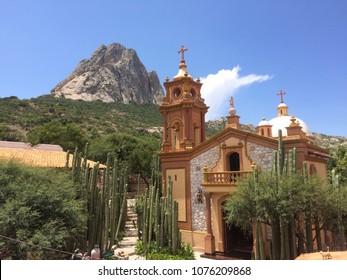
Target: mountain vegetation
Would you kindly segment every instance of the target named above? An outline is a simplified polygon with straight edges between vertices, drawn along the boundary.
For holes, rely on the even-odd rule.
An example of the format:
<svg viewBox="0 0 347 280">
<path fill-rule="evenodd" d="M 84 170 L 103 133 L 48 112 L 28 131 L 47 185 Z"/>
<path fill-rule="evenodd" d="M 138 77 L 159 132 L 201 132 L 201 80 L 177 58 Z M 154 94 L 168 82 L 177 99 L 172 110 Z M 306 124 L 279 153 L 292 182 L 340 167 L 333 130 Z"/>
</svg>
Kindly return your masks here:
<svg viewBox="0 0 347 280">
<path fill-rule="evenodd" d="M 162 118 L 157 105 L 150 103 L 106 103 L 99 101 L 70 100 L 49 95 L 45 95 L 35 98 L 21 100 L 14 96 L 0 99 L 0 140 L 29 142 L 33 145 L 40 143 L 55 144 L 61 145 L 66 150 L 74 151 L 76 147 L 82 152 L 85 146 L 89 142 L 88 157 L 105 164 L 108 157 L 118 161 L 120 174 L 139 174 L 149 187 L 154 166 L 158 166 L 156 154 L 161 148 Z M 59 173 L 53 170 L 27 167 L 11 164 L 5 165 L 0 162 L 0 183 L 3 187 L 0 192 L 0 221 L 1 235 L 11 238 L 26 241 L 23 245 L 16 242 L 0 241 L 0 258 L 29 259 L 67 258 L 58 252 L 53 253 L 43 247 L 55 248 L 64 252 L 72 252 L 84 233 L 86 216 L 81 210 L 81 202 L 69 174 Z M 344 205 L 345 193 L 340 193 L 330 198 L 329 192 L 322 194 L 320 188 L 314 189 L 310 186 L 300 189 L 300 197 L 305 199 L 315 194 L 319 197 L 326 197 L 324 207 L 329 210 L 329 216 L 320 216 L 331 223 L 326 225 L 339 232 L 343 232 L 347 226 L 345 217 L 347 212 L 345 208 L 337 209 L 333 205 Z M 343 137 L 334 137 L 316 134 L 318 144 L 329 149 L 330 154 L 329 169 L 335 169 L 343 186 L 347 181 L 347 139 Z M 260 223 L 268 223 L 262 218 L 267 217 L 272 209 L 262 208 L 265 212 L 250 213 L 241 209 L 249 203 L 242 200 L 233 200 L 238 203 L 226 206 L 233 212 L 238 211 L 242 214 L 239 221 L 245 221 L 258 216 Z M 208 138 L 225 128 L 225 119 L 217 121 L 208 121 L 206 130 Z M 302 178 L 289 178 L 289 183 L 283 180 L 283 186 L 297 187 L 293 180 L 301 186 Z M 270 205 L 267 197 L 249 196 L 254 198 L 257 205 L 265 204 Z M 239 189 L 248 192 L 254 190 L 249 180 L 243 189 L 241 181 Z M 255 133 L 255 127 L 251 125 L 242 125 L 242 129 Z M 282 258 L 281 254 L 288 251 L 282 249 L 275 252 L 277 258 Z M 264 194 L 269 181 L 269 177 L 264 177 Z M 281 209 L 285 212 L 278 213 L 274 216 L 286 217 L 286 208 Z M 329 187 L 331 194 L 336 194 L 337 187 Z M 276 203 L 283 206 L 281 196 Z M 250 224 L 240 222 L 240 226 L 246 227 Z M 58 217 L 65 217 L 67 212 L 69 221 Z M 243 216 L 246 212 L 251 214 L 247 218 Z M 298 213 L 307 209 L 295 209 Z M 258 185 L 263 181 L 260 176 Z M 38 192 L 31 192 L 34 188 Z"/>
<path fill-rule="evenodd" d="M 95 139 L 107 135 L 120 132 L 138 136 L 151 135 L 147 130 L 154 127 L 160 127 L 162 122 L 161 116 L 156 105 L 149 103 L 131 103 L 127 104 L 117 103 L 106 103 L 99 101 L 94 101 L 88 102 L 80 100 L 70 100 L 62 98 L 56 98 L 51 95 L 43 95 L 36 98 L 21 100 L 14 96 L 0 99 L 0 139 L 10 141 L 27 141 L 28 137 L 34 140 L 33 134 L 38 133 L 45 125 L 51 121 L 57 121 L 63 126 L 68 124 L 77 129 L 88 139 Z M 160 133 L 154 134 L 156 138 L 160 138 Z"/>
<path fill-rule="evenodd" d="M 140 173 L 142 178 L 149 178 L 151 173 L 150 163 L 154 154 L 161 148 L 162 118 L 157 105 L 150 102 L 146 103 L 131 102 L 127 104 L 113 102 L 109 103 L 98 101 L 71 100 L 63 98 L 58 98 L 51 95 L 43 95 L 39 97 L 21 100 L 14 96 L 0 99 L 0 141 L 17 141 L 28 142 L 34 145 L 40 143 L 61 145 L 65 151 L 69 150 L 73 151 L 77 147 L 81 151 L 87 142 L 90 144 L 89 156 L 93 159 L 102 163 L 106 162 L 107 153 L 109 153 L 132 172 L 136 175 Z M 343 174 L 343 181 L 347 176 L 346 172 L 347 148 L 347 138 L 315 133 L 316 143 L 320 146 L 328 148 L 331 158 L 329 165 L 330 169 L 338 167 L 338 173 Z M 218 120 L 213 120 L 206 123 L 207 139 L 225 128 L 225 117 Z M 243 124 L 242 129 L 256 134 L 256 128 L 250 124 Z"/>
</svg>

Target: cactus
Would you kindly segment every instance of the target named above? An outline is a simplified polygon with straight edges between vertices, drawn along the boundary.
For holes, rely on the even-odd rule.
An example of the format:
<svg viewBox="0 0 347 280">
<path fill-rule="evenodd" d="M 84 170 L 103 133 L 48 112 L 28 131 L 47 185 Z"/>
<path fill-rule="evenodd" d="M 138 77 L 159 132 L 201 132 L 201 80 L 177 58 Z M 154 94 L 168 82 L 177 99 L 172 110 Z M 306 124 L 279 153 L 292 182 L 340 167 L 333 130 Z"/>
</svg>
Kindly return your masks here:
<svg viewBox="0 0 347 280">
<path fill-rule="evenodd" d="M 87 223 L 85 237 L 81 243 L 83 247 L 91 251 L 96 243 L 100 246 L 101 252 L 110 249 L 114 243 L 120 236 L 120 232 L 124 230 L 126 215 L 126 195 L 127 191 L 126 178 L 123 182 L 123 187 L 119 187 L 119 178 L 117 161 L 114 162 L 112 171 L 111 162 L 111 157 L 108 153 L 106 167 L 103 173 L 102 187 L 99 186 L 99 172 L 101 171 L 97 162 L 91 170 L 87 164 L 88 143 L 87 142 L 83 155 L 76 149 L 73 155 L 71 172 L 76 183 L 80 183 L 81 189 L 81 197 L 84 199 L 85 211 L 87 218 Z M 66 161 L 66 167 L 69 167 L 69 158 L 70 152 L 67 152 Z"/>
<path fill-rule="evenodd" d="M 306 251 L 308 253 L 314 252 L 313 251 L 313 246 L 312 227 L 312 220 L 311 209 L 312 207 L 311 202 L 310 200 L 307 204 L 307 208 L 304 214 L 305 231 Z M 303 163 L 303 171 L 304 183 L 306 184 L 308 180 L 307 166 L 307 162 L 305 160 Z"/>
<path fill-rule="evenodd" d="M 69 170 L 69 163 L 70 151 L 69 149 L 66 153 L 66 158 L 65 169 L 68 170 Z"/>
<path fill-rule="evenodd" d="M 264 246 L 263 240 L 262 225 L 260 219 L 257 219 L 256 224 L 256 259 L 259 260 L 263 260 L 265 259 Z M 257 184 L 258 186 L 258 181 L 259 177 L 258 170 L 257 166 L 254 166 L 253 168 L 254 184 L 256 196 L 257 198 L 258 190 Z M 257 203 L 256 206 L 257 208 Z"/>
<path fill-rule="evenodd" d="M 297 253 L 296 246 L 296 242 L 295 221 L 294 216 L 287 218 L 279 216 L 277 220 L 274 216 L 271 222 L 272 222 L 272 242 L 271 246 L 273 259 L 279 259 L 277 258 L 286 259 L 295 258 Z M 289 150 L 288 153 L 285 153 L 283 144 L 282 135 L 282 130 L 278 130 L 278 149 L 274 152 L 273 159 L 272 172 L 277 179 L 278 190 L 281 191 L 282 183 L 282 179 L 289 174 L 293 174 L 296 173 L 296 149 Z"/>
<path fill-rule="evenodd" d="M 181 239 L 178 224 L 178 203 L 172 199 L 172 183 L 170 178 L 167 186 L 166 197 L 162 196 L 160 198 L 160 191 L 158 184 L 150 186 L 145 192 L 143 198 L 138 197 L 136 201 L 137 205 L 136 207 L 138 215 L 142 212 L 142 222 L 138 226 L 142 231 L 142 238 L 144 254 L 147 255 L 150 249 L 151 242 L 155 242 L 155 248 L 156 252 L 160 252 L 164 247 L 168 248 L 169 252 L 173 254 L 177 254 L 181 244 Z"/>
<path fill-rule="evenodd" d="M 338 206 L 337 219 L 338 243 L 338 246 L 340 251 L 346 250 L 345 227 L 344 229 L 343 219 L 340 208 L 340 206 Z M 332 170 L 331 178 L 333 187 L 336 192 L 339 193 L 340 191 L 341 186 L 340 183 L 340 176 L 336 174 L 336 170 Z"/>
</svg>

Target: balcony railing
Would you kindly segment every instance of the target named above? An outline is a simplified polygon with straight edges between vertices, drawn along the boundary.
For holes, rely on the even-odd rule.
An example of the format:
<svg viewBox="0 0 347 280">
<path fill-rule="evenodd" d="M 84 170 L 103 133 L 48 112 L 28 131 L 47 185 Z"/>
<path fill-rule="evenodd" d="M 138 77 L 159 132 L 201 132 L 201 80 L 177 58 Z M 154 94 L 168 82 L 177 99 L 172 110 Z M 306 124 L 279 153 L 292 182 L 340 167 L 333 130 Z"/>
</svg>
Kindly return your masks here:
<svg viewBox="0 0 347 280">
<path fill-rule="evenodd" d="M 243 177 L 248 176 L 246 175 L 252 173 L 252 171 L 231 171 L 215 172 L 211 172 L 205 171 L 204 174 L 204 185 L 236 185 L 238 180 Z"/>
</svg>

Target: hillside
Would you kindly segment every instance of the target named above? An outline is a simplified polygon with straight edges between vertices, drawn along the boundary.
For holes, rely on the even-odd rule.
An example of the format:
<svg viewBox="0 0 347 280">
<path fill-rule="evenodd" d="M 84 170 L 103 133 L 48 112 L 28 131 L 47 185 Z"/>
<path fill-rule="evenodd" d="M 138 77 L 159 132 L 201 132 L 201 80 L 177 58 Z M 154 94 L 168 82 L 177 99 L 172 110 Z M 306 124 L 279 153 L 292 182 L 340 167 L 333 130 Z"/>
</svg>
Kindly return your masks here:
<svg viewBox="0 0 347 280">
<path fill-rule="evenodd" d="M 325 148 L 329 148 L 336 149 L 337 146 L 341 145 L 347 147 L 347 137 L 337 136 L 330 136 L 325 134 L 317 133 L 313 133 L 313 135 L 316 139 L 315 141 L 318 146 Z M 214 120 L 206 122 L 207 127 L 206 132 L 207 130 L 207 137 L 209 138 L 223 129 L 224 129 L 226 122 L 226 118 L 223 118 L 223 117 L 218 120 Z M 241 124 L 242 129 L 248 131 L 252 133 L 257 133 L 256 126 L 255 126 L 251 124 Z"/>
<path fill-rule="evenodd" d="M 142 104 L 130 102 L 129 104 L 115 103 L 106 103 L 99 101 L 94 101 L 70 100 L 62 98 L 57 98 L 51 95 L 44 95 L 37 98 L 20 100 L 16 97 L 0 98 L 0 140 L 17 141 L 25 141 L 28 134 L 36 128 L 45 124 L 54 119 L 56 119 L 63 123 L 71 123 L 77 125 L 85 134 L 89 138 L 96 138 L 96 137 L 119 132 L 128 133 L 135 136 L 138 135 L 149 134 L 146 129 L 151 129 L 151 132 L 156 130 L 155 128 L 161 126 L 162 121 L 160 113 L 155 104 L 149 103 L 142 103 Z"/>
<path fill-rule="evenodd" d="M 162 117 L 158 109 L 158 106 L 152 103 L 138 103 L 130 102 L 129 104 L 115 103 L 117 102 L 107 103 L 99 101 L 94 101 L 70 100 L 62 98 L 56 98 L 51 95 L 44 95 L 37 98 L 33 98 L 28 100 L 20 100 L 16 97 L 0 98 L 0 140 L 17 141 L 25 141 L 28 134 L 33 131 L 38 127 L 43 125 L 54 119 L 56 119 L 63 123 L 72 123 L 79 127 L 88 138 L 95 138 L 114 133 L 126 133 L 135 136 L 141 136 L 146 135 L 155 137 L 157 139 L 161 138 L 162 127 Z M 347 146 L 347 138 L 339 136 L 330 136 L 323 134 L 314 133 L 318 145 L 322 147 L 328 147 L 335 148 L 339 145 Z M 208 138 L 222 130 L 225 126 L 225 118 L 218 120 L 208 121 L 206 130 Z M 242 129 L 255 133 L 256 131 L 255 126 L 248 124 L 244 124 Z"/>
</svg>

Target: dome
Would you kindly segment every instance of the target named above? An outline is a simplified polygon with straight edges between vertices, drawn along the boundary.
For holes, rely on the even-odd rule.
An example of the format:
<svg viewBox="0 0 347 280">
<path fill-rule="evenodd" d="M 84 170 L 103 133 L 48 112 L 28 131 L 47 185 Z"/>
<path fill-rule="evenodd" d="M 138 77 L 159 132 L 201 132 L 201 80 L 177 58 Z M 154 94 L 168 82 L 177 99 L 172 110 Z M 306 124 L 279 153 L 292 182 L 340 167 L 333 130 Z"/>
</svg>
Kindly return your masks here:
<svg viewBox="0 0 347 280">
<path fill-rule="evenodd" d="M 268 121 L 264 118 L 263 117 L 262 121 L 259 122 L 258 126 L 269 126 L 272 125 L 268 122 L 270 121 Z"/>
<path fill-rule="evenodd" d="M 287 136 L 287 131 L 286 127 L 290 127 L 289 126 L 291 123 L 291 116 L 281 116 L 274 118 L 269 121 L 270 125 L 272 125 L 272 136 L 274 137 L 278 137 L 278 130 L 280 129 L 282 130 L 282 134 L 283 136 Z M 300 123 L 298 124 L 302 127 L 302 131 L 306 133 L 308 135 L 312 135 L 312 132 L 304 121 L 296 117 L 296 120 Z"/>
<path fill-rule="evenodd" d="M 277 108 L 286 108 L 284 107 L 288 108 L 288 106 L 284 103 L 283 102 L 279 104 Z"/>
</svg>

